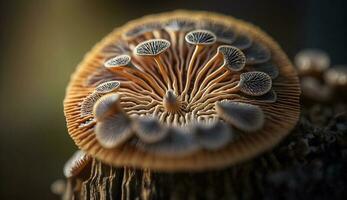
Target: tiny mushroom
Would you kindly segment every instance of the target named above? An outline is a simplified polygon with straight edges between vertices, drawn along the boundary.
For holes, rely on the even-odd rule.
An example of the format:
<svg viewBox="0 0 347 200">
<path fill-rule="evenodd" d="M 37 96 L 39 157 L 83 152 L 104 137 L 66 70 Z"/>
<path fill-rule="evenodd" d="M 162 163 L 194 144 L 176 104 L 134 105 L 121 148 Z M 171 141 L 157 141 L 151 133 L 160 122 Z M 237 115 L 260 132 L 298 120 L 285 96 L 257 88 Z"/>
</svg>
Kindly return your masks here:
<svg viewBox="0 0 347 200">
<path fill-rule="evenodd" d="M 77 150 L 73 155 L 66 163 L 64 167 L 64 174 L 66 178 L 69 178 L 74 177 L 79 175 L 91 161 L 91 157 L 84 152 L 85 151 Z"/>
<path fill-rule="evenodd" d="M 329 68 L 330 64 L 330 59 L 327 53 L 321 50 L 317 49 L 306 49 L 301 51 L 296 55 L 294 60 L 300 76 L 312 75 L 313 76 L 320 76 L 325 70 Z"/>
<path fill-rule="evenodd" d="M 70 135 L 79 148 L 104 163 L 117 167 L 129 166 L 162 171 L 197 171 L 227 167 L 255 156 L 275 146 L 296 124 L 300 111 L 300 90 L 298 77 L 294 68 L 278 44 L 260 29 L 250 24 L 231 17 L 205 12 L 176 11 L 151 16 L 136 20 L 116 29 L 91 51 L 78 68 L 71 79 L 64 102 L 64 110 Z"/>
<path fill-rule="evenodd" d="M 337 66 L 330 68 L 325 72 L 324 77 L 325 82 L 334 88 L 347 89 L 347 66 L 344 66 L 340 65 L 342 66 Z"/>
</svg>

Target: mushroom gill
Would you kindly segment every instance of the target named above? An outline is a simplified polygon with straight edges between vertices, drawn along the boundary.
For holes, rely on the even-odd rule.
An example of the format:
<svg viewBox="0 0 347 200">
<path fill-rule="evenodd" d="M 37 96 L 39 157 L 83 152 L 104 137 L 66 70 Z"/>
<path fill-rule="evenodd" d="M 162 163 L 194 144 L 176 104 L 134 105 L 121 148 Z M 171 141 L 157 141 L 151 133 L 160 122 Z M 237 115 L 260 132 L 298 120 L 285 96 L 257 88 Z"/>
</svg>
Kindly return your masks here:
<svg viewBox="0 0 347 200">
<path fill-rule="evenodd" d="M 191 170 L 200 170 L 211 168 L 225 167 L 254 156 L 276 145 L 293 127 L 298 119 L 300 91 L 297 74 L 285 54 L 275 42 L 257 27 L 230 17 L 212 13 L 179 11 L 145 17 L 131 22 L 126 25 L 118 28 L 109 35 L 90 52 L 78 67 L 70 82 L 64 102 L 64 108 L 69 134 L 80 148 L 104 162 L 117 166 L 129 166 L 166 171 Z"/>
</svg>

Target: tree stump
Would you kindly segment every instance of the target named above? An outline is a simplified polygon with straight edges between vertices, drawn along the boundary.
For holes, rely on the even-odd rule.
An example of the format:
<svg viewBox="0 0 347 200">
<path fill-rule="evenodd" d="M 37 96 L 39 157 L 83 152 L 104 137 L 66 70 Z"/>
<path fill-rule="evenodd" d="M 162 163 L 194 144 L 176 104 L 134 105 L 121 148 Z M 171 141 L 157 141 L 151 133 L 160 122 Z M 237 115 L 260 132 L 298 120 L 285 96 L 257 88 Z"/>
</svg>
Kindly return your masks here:
<svg viewBox="0 0 347 200">
<path fill-rule="evenodd" d="M 247 162 L 232 166 L 226 169 L 196 173 L 167 173 L 157 172 L 146 169 L 137 169 L 125 167 L 116 168 L 103 163 L 95 159 L 78 177 L 68 179 L 63 199 L 113 199 L 130 200 L 134 199 L 143 200 L 170 199 L 278 199 L 341 199 L 346 196 L 347 174 L 345 170 L 347 166 L 347 114 L 340 111 L 346 110 L 344 105 L 338 105 L 331 107 L 317 104 L 303 110 L 299 124 L 285 140 L 273 150 Z"/>
</svg>

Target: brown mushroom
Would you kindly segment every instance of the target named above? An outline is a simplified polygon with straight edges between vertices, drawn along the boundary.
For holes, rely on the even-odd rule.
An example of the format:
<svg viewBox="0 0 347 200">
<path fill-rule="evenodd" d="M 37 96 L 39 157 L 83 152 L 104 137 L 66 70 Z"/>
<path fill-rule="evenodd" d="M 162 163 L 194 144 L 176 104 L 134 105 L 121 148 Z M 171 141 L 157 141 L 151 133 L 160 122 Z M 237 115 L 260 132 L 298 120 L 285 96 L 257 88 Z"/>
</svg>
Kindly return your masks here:
<svg viewBox="0 0 347 200">
<path fill-rule="evenodd" d="M 328 55 L 328 54 L 321 50 L 317 49 L 307 49 L 300 51 L 295 57 L 295 64 L 298 70 L 300 76 L 310 75 L 319 77 L 320 76 L 321 76 L 324 71 L 329 68 L 330 64 L 330 59 Z"/>
<path fill-rule="evenodd" d="M 64 174 L 66 178 L 69 178 L 74 177 L 80 174 L 83 169 L 91 162 L 91 157 L 84 152 L 85 151 L 77 150 L 73 155 L 66 163 L 64 167 Z"/>
<path fill-rule="evenodd" d="M 69 133 L 79 147 L 103 162 L 115 166 L 130 166 L 165 171 L 199 170 L 225 167 L 250 158 L 276 145 L 294 126 L 298 119 L 300 108 L 299 101 L 300 91 L 298 78 L 295 70 L 282 50 L 270 37 L 252 25 L 227 16 L 203 12 L 179 11 L 155 15 L 134 21 L 115 30 L 91 51 L 74 74 L 69 85 L 64 103 L 64 108 Z M 122 44 L 122 48 L 129 51 L 104 51 L 115 44 Z M 88 126 L 79 127 L 90 119 L 94 121 Z M 97 99 L 90 96 L 98 94 Z"/>
<path fill-rule="evenodd" d="M 346 94 L 347 88 L 347 66 L 339 65 L 340 66 L 335 66 L 331 68 L 328 69 L 324 74 L 324 79 L 326 84 L 331 87 L 333 91 L 334 89 L 335 96 L 340 97 L 347 98 L 347 92 Z"/>
</svg>

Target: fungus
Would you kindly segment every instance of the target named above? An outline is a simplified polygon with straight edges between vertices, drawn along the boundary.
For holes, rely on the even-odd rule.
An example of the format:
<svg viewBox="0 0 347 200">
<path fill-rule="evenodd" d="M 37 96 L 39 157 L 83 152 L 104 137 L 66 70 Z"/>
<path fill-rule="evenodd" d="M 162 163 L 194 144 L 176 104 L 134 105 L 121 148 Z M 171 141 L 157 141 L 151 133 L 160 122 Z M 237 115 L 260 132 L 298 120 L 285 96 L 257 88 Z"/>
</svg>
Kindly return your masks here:
<svg viewBox="0 0 347 200">
<path fill-rule="evenodd" d="M 157 119 L 153 117 L 142 117 L 134 121 L 134 130 L 136 134 L 141 140 L 142 141 L 146 143 L 154 143 L 159 141 L 166 137 L 168 132 L 164 126 Z"/>
<path fill-rule="evenodd" d="M 99 85 L 95 88 L 95 92 L 99 93 L 100 94 L 104 94 L 116 91 L 120 86 L 120 82 L 118 81 L 108 81 L 110 82 L 106 82 Z"/>
<path fill-rule="evenodd" d="M 233 41 L 232 45 L 242 50 L 249 48 L 252 44 L 253 41 L 251 37 L 244 33 L 241 33 L 237 35 L 234 42 Z"/>
<path fill-rule="evenodd" d="M 244 67 L 246 62 L 246 58 L 242 51 L 239 49 L 231 46 L 227 46 L 226 45 L 222 46 L 219 46 L 218 48 L 218 52 L 219 52 L 223 55 L 224 61 L 223 66 L 227 68 L 232 71 L 241 71 Z"/>
<path fill-rule="evenodd" d="M 333 95 L 332 91 L 333 92 L 329 86 L 322 83 L 317 79 L 313 77 L 302 77 L 301 80 L 301 87 L 304 99 L 305 98 L 311 100 L 322 102 L 325 102 L 330 101 Z"/>
<path fill-rule="evenodd" d="M 112 148 L 117 146 L 123 143 L 127 140 L 132 136 L 131 121 L 126 114 L 122 109 L 120 105 L 120 96 L 117 94 L 110 94 L 104 96 L 98 100 L 94 107 L 93 113 L 98 123 L 95 128 L 95 132 L 96 138 L 100 143 L 100 144 L 106 148 Z"/>
<path fill-rule="evenodd" d="M 110 68 L 110 69 L 123 66 L 127 66 L 130 62 L 131 58 L 129 55 L 121 55 L 114 57 L 106 61 L 104 64 L 106 68 Z"/>
<path fill-rule="evenodd" d="M 250 72 L 242 73 L 240 76 L 240 80 L 238 84 L 240 91 L 248 95 L 255 96 L 260 96 L 265 94 L 270 91 L 270 90 L 272 86 L 272 81 L 271 77 L 267 74 L 263 72 L 259 72 L 255 71 L 256 72 Z"/>
<path fill-rule="evenodd" d="M 252 132 L 261 129 L 264 124 L 264 114 L 262 110 L 259 106 L 254 105 L 245 103 L 231 101 L 229 100 L 223 100 L 225 101 L 217 102 L 216 105 L 216 109 L 219 116 L 227 122 L 233 125 L 237 128 L 243 131 L 250 132 Z"/>
<path fill-rule="evenodd" d="M 66 163 L 64 166 L 64 174 L 66 178 L 70 178 L 73 177 L 78 176 L 85 167 L 89 164 L 90 164 L 91 158 L 91 157 L 87 155 L 84 151 L 78 150 L 73 155 Z"/>
<path fill-rule="evenodd" d="M 270 51 L 266 47 L 262 45 L 257 43 L 253 43 L 253 45 L 249 48 L 245 50 L 246 58 L 246 63 L 249 64 L 258 64 L 263 63 L 267 61 L 271 58 Z"/>
<path fill-rule="evenodd" d="M 193 128 L 193 132 L 199 144 L 202 148 L 210 150 L 219 149 L 223 147 L 229 143 L 233 138 L 235 136 L 233 130 L 228 127 L 225 123 L 218 120 L 215 121 L 210 123 L 202 124 L 198 124 Z"/>
<path fill-rule="evenodd" d="M 234 32 L 233 27 L 227 26 L 221 23 L 219 23 L 208 21 L 208 19 L 205 19 L 201 21 L 198 27 L 199 28 L 204 30 L 208 30 L 212 32 L 216 35 L 216 40 L 221 42 L 224 43 L 229 44 L 233 43 L 236 37 L 235 30 Z"/>
<path fill-rule="evenodd" d="M 334 88 L 346 89 L 347 87 L 347 66 L 336 66 L 334 67 L 329 69 L 325 72 L 324 77 L 325 82 Z"/>
<path fill-rule="evenodd" d="M 77 71 L 72 77 L 64 102 L 64 108 L 69 133 L 79 147 L 103 162 L 117 167 L 128 166 L 165 171 L 200 170 L 225 167 L 250 158 L 276 145 L 294 126 L 298 119 L 300 90 L 298 78 L 295 70 L 280 47 L 267 35 L 254 26 L 236 19 L 211 13 L 178 11 L 156 15 L 137 20 L 117 29 L 93 49 L 79 66 Z M 122 48 L 117 48 L 120 43 Z"/>
<path fill-rule="evenodd" d="M 199 150 L 198 145 L 194 139 L 193 135 L 188 133 L 186 129 L 177 127 L 171 127 L 167 129 L 166 137 L 162 140 L 156 143 L 143 143 L 139 142 L 136 146 L 145 151 L 147 151 L 159 156 L 170 157 L 180 157 L 193 154 L 194 153 Z"/>
<path fill-rule="evenodd" d="M 320 76 L 325 70 L 329 68 L 330 64 L 330 59 L 328 55 L 328 54 L 321 50 L 315 49 L 307 49 L 298 53 L 295 57 L 294 61 L 299 73 L 299 75 L 309 75 Z"/>
</svg>

